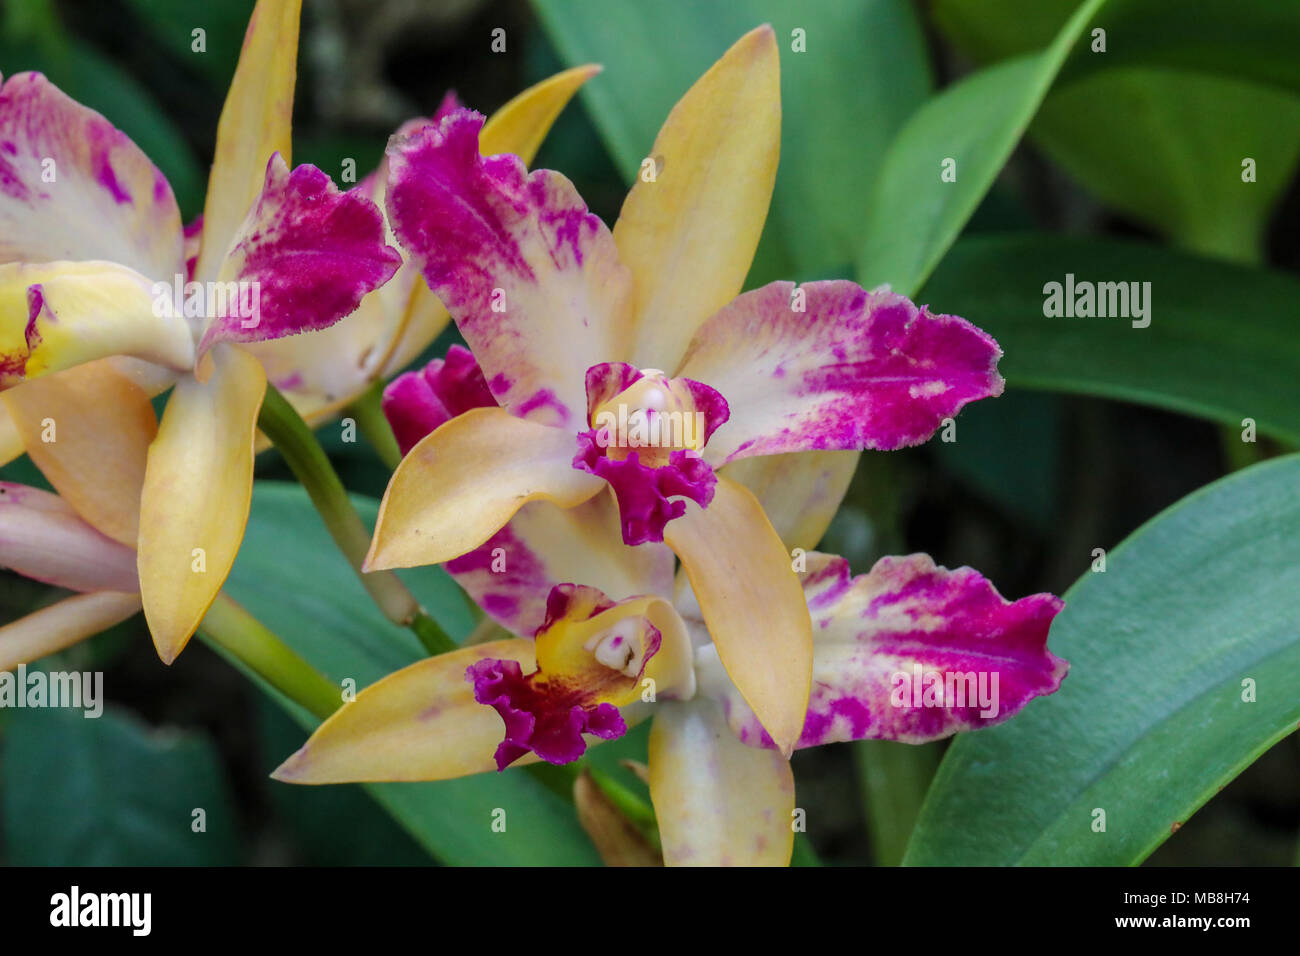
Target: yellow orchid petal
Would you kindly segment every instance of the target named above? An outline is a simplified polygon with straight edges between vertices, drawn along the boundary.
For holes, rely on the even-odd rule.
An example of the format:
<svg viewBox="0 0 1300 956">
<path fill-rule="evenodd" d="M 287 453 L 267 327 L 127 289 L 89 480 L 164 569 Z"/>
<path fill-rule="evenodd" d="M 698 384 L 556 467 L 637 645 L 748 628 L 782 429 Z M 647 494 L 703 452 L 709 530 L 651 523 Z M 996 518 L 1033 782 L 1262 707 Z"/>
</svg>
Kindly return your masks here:
<svg viewBox="0 0 1300 956">
<path fill-rule="evenodd" d="M 158 430 L 148 394 L 107 360 L 99 360 L 25 383 L 4 393 L 0 397 L 31 458 L 64 500 L 88 523 L 106 536 L 134 549 L 138 538 L 140 499 L 148 450 Z"/>
<path fill-rule="evenodd" d="M 488 119 L 480 135 L 479 146 L 481 155 L 488 156 L 503 153 L 514 153 L 529 166 L 554 122 L 573 96 L 584 83 L 603 69 L 599 65 L 589 64 L 563 71 L 527 89 L 506 103 Z"/>
<path fill-rule="evenodd" d="M 200 282 L 216 276 L 230 244 L 256 197 L 261 193 L 271 155 L 278 151 L 288 165 L 291 157 L 291 126 L 296 70 L 301 0 L 259 0 L 249 23 L 236 70 L 222 110 L 204 210 L 203 229 L 195 276 Z"/>
<path fill-rule="evenodd" d="M 687 702 L 664 702 L 653 723 L 649 743 L 650 787 L 667 865 L 714 866 L 788 866 L 793 848 L 794 779 L 788 761 L 774 751 L 747 746 L 739 741 L 728 727 L 717 705 L 709 699 L 699 699 Z"/>
<path fill-rule="evenodd" d="M 627 198 L 613 233 L 621 258 L 633 273 L 635 289 L 636 340 L 630 362 L 673 372 L 698 326 L 740 292 L 763 228 L 775 179 L 780 145 L 780 89 L 777 44 L 771 26 L 762 26 L 745 35 L 692 86 L 669 114 L 647 158 L 655 165 L 653 181 L 646 165 Z"/>
<path fill-rule="evenodd" d="M 738 460 L 724 467 L 719 473 L 745 486 L 755 495 L 772 524 L 787 547 L 809 550 L 817 546 L 838 509 L 851 482 L 861 453 L 854 451 L 825 451 L 819 450 L 754 457 Z"/>
<path fill-rule="evenodd" d="M 282 782 L 313 784 L 368 781 L 412 781 L 448 779 L 497 769 L 493 755 L 503 736 L 504 724 L 494 709 L 475 701 L 473 685 L 466 679 L 466 668 L 482 659 L 516 660 L 526 673 L 536 668 L 533 642 L 522 637 L 464 648 L 424 660 L 393 673 L 362 691 L 355 700 L 342 706 L 313 733 L 307 743 L 271 775 Z M 536 760 L 530 753 L 519 762 L 526 763 Z"/>
<path fill-rule="evenodd" d="M 184 318 L 154 307 L 158 298 L 152 281 L 127 267 L 106 262 L 13 263 L 0 264 L 0 388 L 107 356 L 127 355 L 179 369 L 190 368 L 194 357 L 193 336 Z M 166 287 L 169 303 L 171 286 Z"/>
<path fill-rule="evenodd" d="M 665 526 L 665 541 L 681 560 L 727 673 L 783 754 L 789 755 L 802 730 L 810 693 L 813 656 L 811 620 L 800 583 L 793 569 L 791 558 L 752 493 L 731 480 L 719 477 L 712 502 L 705 510 L 688 501 L 686 513 Z"/>
<path fill-rule="evenodd" d="M 146 619 L 161 659 L 170 664 L 185 646 L 225 580 L 237 554 L 249 512 L 253 474 L 253 444 L 257 417 L 265 390 L 265 375 L 256 358 L 236 347 L 221 342 L 210 351 L 214 371 L 205 383 L 185 376 L 170 395 L 157 437 L 149 451 L 141 505 L 138 565 Z"/>
<path fill-rule="evenodd" d="M 375 534 L 365 565 L 367 571 L 442 563 L 459 556 L 482 544 L 530 500 L 549 500 L 562 507 L 572 507 L 596 495 L 606 484 L 602 480 L 571 467 L 576 448 L 572 433 L 512 416 L 502 408 L 476 408 L 445 423 L 410 450 L 393 475 L 382 502 Z"/>
<path fill-rule="evenodd" d="M 24 448 L 22 437 L 12 416 L 5 405 L 0 404 L 0 466 L 7 464 L 23 454 Z"/>
<path fill-rule="evenodd" d="M 41 609 L 0 628 L 0 670 L 7 670 L 63 649 L 100 632 L 130 617 L 141 609 L 140 598 L 138 594 L 107 591 L 100 591 L 73 596 Z"/>
</svg>

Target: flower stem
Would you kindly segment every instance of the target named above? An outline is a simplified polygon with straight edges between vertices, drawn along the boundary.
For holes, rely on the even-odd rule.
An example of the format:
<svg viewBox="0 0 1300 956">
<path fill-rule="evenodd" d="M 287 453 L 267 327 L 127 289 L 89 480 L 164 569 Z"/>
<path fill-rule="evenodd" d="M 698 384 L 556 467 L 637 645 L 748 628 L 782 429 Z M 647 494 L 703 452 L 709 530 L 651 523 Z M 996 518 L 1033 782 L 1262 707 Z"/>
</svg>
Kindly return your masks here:
<svg viewBox="0 0 1300 956">
<path fill-rule="evenodd" d="M 342 703 L 341 691 L 245 609 L 223 593 L 219 594 L 199 626 L 199 632 L 220 651 L 235 658 L 277 690 L 322 720 L 332 714 Z"/>
<path fill-rule="evenodd" d="M 376 382 L 368 391 L 347 407 L 346 414 L 355 419 L 362 434 L 378 455 L 381 460 L 391 471 L 396 469 L 402 457 L 397 441 L 382 411 L 382 382 Z"/>
<path fill-rule="evenodd" d="M 458 646 L 434 619 L 421 609 L 417 611 L 409 626 L 429 653 L 435 656 L 456 649 Z"/>
<path fill-rule="evenodd" d="M 370 543 L 371 534 L 353 506 L 342 483 L 317 439 L 295 409 L 274 386 L 269 385 L 259 418 L 259 427 L 274 444 L 307 492 L 330 533 L 376 604 L 389 620 L 403 626 L 411 626 L 420 612 L 419 603 L 396 574 L 390 571 L 363 573 L 362 565 Z"/>
</svg>

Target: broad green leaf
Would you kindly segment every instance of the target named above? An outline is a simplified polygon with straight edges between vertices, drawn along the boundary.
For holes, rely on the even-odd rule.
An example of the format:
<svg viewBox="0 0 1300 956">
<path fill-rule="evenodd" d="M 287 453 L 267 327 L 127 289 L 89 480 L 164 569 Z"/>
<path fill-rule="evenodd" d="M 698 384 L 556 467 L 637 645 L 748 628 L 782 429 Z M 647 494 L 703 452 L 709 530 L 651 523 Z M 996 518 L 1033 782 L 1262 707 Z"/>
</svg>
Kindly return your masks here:
<svg viewBox="0 0 1300 956">
<path fill-rule="evenodd" d="M 329 679 L 340 684 L 350 677 L 358 690 L 424 656 L 413 634 L 388 622 L 374 607 L 355 575 L 337 551 L 301 487 L 273 482 L 256 482 L 248 531 L 225 590 Z M 523 770 L 517 769 L 438 783 L 368 785 L 371 794 L 423 846 L 441 862 L 458 865 L 573 865 L 599 862 L 570 805 Z M 470 626 L 469 612 L 451 582 L 439 568 L 421 568 L 402 575 L 424 605 L 452 635 L 463 635 Z M 364 520 L 373 526 L 378 502 L 357 496 L 353 499 Z M 493 812 L 505 810 L 506 832 L 493 832 Z M 297 708 L 288 709 L 307 731 L 316 725 Z"/>
<path fill-rule="evenodd" d="M 1300 456 L 1288 456 L 1242 470 L 1187 497 L 1143 526 L 1106 557 L 1105 572 L 1086 572 L 1065 596 L 1066 607 L 1053 625 L 1048 645 L 1072 665 L 1059 693 L 1033 702 L 1017 717 L 1001 726 L 960 737 L 947 752 L 917 823 L 905 864 L 1131 865 L 1141 862 L 1207 800 L 1276 741 L 1295 730 L 1300 712 L 1294 681 L 1300 666 Z"/>
<path fill-rule="evenodd" d="M 1296 57 L 1296 38 L 1300 30 L 1300 5 L 1288 0 L 1196 0 L 1194 5 L 1184 0 L 1110 0 L 1094 25 L 1106 30 L 1106 52 L 1075 58 L 1062 70 L 1061 83 L 1093 70 L 1136 65 L 1201 71 L 1242 78 L 1300 93 L 1300 57 Z M 965 53 L 983 64 L 1043 47 L 1078 6 L 1078 0 L 934 0 L 932 18 L 941 31 Z"/>
<path fill-rule="evenodd" d="M 873 860 L 876 866 L 897 866 L 901 862 L 927 790 L 939 765 L 942 749 L 940 742 L 912 745 L 886 740 L 864 740 L 854 743 L 852 750 L 860 787 L 863 792 Z"/>
<path fill-rule="evenodd" d="M 1 786 L 5 851 L 9 864 L 24 866 L 162 866 L 235 864 L 238 843 L 229 791 L 213 743 L 195 733 L 148 729 L 129 715 L 106 709 L 98 718 L 86 718 L 80 709 L 14 710 L 3 737 L 4 773 Z M 201 819 L 205 830 L 194 830 Z"/>
<path fill-rule="evenodd" d="M 1291 179 L 1300 150 L 1300 58 L 1294 53 L 1300 33 L 1300 4 L 1261 0 L 1200 0 L 1193 15 L 1182 0 L 1112 0 L 1095 20 L 1106 36 L 1089 39 L 1089 53 L 1070 60 L 1031 129 L 1030 137 L 1070 174 L 1105 203 L 1194 250 L 1240 261 L 1259 261 L 1271 207 Z M 933 13 L 937 24 L 959 48 L 983 63 L 1030 50 L 1067 17 L 1073 0 L 939 0 Z M 1247 157 L 1255 162 L 1255 182 L 1244 183 L 1242 164 Z"/>
<path fill-rule="evenodd" d="M 1300 152 L 1300 97 L 1273 87 L 1214 74 L 1138 67 L 1098 71 L 1061 87 L 1049 97 L 1030 131 L 1032 136 L 1059 165 L 1106 204 L 1133 217 L 1195 251 L 1251 263 L 1262 258 L 1263 235 L 1274 205 L 1291 181 Z M 1248 160 L 1250 182 L 1243 181 Z"/>
<path fill-rule="evenodd" d="M 1300 281 L 1287 275 L 1209 260 L 1137 242 L 1072 238 L 1029 233 L 965 239 L 956 245 L 924 289 L 921 300 L 958 313 L 995 336 L 1005 354 L 998 367 L 1011 386 L 1086 394 L 1152 405 L 1244 428 L 1243 419 L 1253 419 L 1259 432 L 1300 444 L 1300 341 L 1295 334 L 1300 314 Z M 1065 283 L 1068 274 L 1077 282 L 1150 282 L 1149 326 L 1135 329 L 1130 318 L 1045 317 L 1046 283 Z"/>
<path fill-rule="evenodd" d="M 658 129 L 677 100 L 734 41 L 761 23 L 772 23 L 781 51 L 783 128 L 781 161 L 772 208 L 752 281 L 766 281 L 780 274 L 811 274 L 851 260 L 859 244 L 869 195 L 884 152 L 895 132 L 926 96 L 931 82 L 923 41 L 912 5 L 904 0 L 873 0 L 865 3 L 819 0 L 794 5 L 776 0 L 733 0 L 723 3 L 677 0 L 651 4 L 633 0 L 605 1 L 597 10 L 582 0 L 533 0 L 543 24 L 566 63 L 601 62 L 606 71 L 585 86 L 582 94 L 621 173 L 630 182 L 650 149 Z M 805 52 L 795 52 L 795 29 L 804 31 Z"/>
<path fill-rule="evenodd" d="M 361 785 L 311 786 L 285 786 L 268 779 L 264 784 L 280 825 L 292 835 L 292 842 L 302 855 L 300 862 L 314 866 L 366 866 L 429 865 L 429 856 L 371 797 Z M 302 729 L 267 697 L 257 701 L 256 721 L 260 754 L 259 772 L 269 775 L 285 755 L 302 744 Z"/>
<path fill-rule="evenodd" d="M 897 291 L 910 295 L 918 289 L 966 224 L 1024 133 L 1066 58 L 1084 43 L 1079 38 L 1106 0 L 1085 0 L 1044 51 L 1020 55 L 969 75 L 929 100 L 903 127 L 886 153 L 869 208 L 865 239 L 858 252 L 858 280 L 867 287 L 888 283 Z"/>
</svg>

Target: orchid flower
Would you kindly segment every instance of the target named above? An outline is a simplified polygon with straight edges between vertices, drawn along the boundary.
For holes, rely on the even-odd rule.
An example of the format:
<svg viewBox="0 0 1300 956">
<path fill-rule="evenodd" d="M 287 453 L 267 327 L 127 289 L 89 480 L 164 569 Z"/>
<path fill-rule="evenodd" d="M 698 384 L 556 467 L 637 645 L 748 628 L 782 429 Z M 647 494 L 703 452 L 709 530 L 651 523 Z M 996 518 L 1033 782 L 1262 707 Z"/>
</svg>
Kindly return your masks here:
<svg viewBox="0 0 1300 956">
<path fill-rule="evenodd" d="M 608 489 L 569 510 L 544 502 L 527 503 L 487 544 L 444 566 L 495 619 L 521 637 L 466 647 L 410 666 L 370 686 L 323 724 L 274 777 L 296 783 L 446 779 L 538 759 L 563 764 L 581 757 L 589 743 L 619 737 L 630 724 L 652 715 L 648 778 L 667 864 L 788 864 L 792 849 L 793 777 L 787 760 L 728 675 L 685 573 L 674 574 L 674 554 L 660 542 L 630 548 L 622 542 L 619 506 Z M 1068 666 L 1046 649 L 1049 626 L 1063 602 L 1047 593 L 1008 602 L 977 571 L 938 568 L 927 554 L 881 559 L 868 574 L 853 578 L 844 559 L 811 551 L 797 578 L 814 633 L 812 698 L 795 748 L 866 738 L 919 743 L 1008 720 L 1033 698 L 1056 691 Z M 471 355 L 458 347 L 446 359 L 392 383 L 386 408 L 403 445 L 493 399 Z"/>
<path fill-rule="evenodd" d="M 262 362 L 270 379 L 312 427 L 327 421 L 379 381 L 388 379 L 407 366 L 435 340 L 450 320 L 448 312 L 426 286 L 415 265 L 405 260 L 392 279 L 366 296 L 349 319 L 312 335 L 253 343 L 248 347 Z M 480 145 L 486 154 L 508 151 L 529 164 L 559 114 L 584 82 L 601 69 L 589 64 L 564 71 L 529 88 L 501 107 L 485 124 Z M 382 209 L 388 176 L 387 160 L 359 183 L 355 189 Z M 462 106 L 451 91 L 431 118 L 410 120 L 397 132 L 399 136 L 411 135 L 422 126 L 437 122 Z M 387 240 L 395 244 L 390 229 Z"/>
<path fill-rule="evenodd" d="M 390 144 L 387 211 L 397 238 L 452 316 L 482 367 L 495 405 L 458 416 L 417 445 L 396 470 L 386 494 L 366 567 L 372 570 L 448 562 L 480 546 L 528 501 L 543 500 L 571 509 L 610 489 L 618 502 L 621 538 L 628 545 L 666 543 L 682 561 L 729 676 L 783 752 L 789 754 L 801 733 L 813 675 L 813 637 L 802 593 L 785 546 L 752 493 L 717 469 L 748 459 L 814 450 L 892 449 L 922 442 L 969 401 L 1001 393 L 996 342 L 959 317 L 932 313 L 885 289 L 867 291 L 849 281 L 777 282 L 740 295 L 768 209 L 780 147 L 778 48 L 770 26 L 743 36 L 685 95 L 666 120 L 612 231 L 590 213 L 567 178 L 550 170 L 527 171 L 515 156 L 481 157 L 479 115 L 461 110 Z M 651 438 L 621 435 L 625 423 Z"/>
<path fill-rule="evenodd" d="M 258 0 L 220 120 L 200 233 L 185 236 L 171 187 L 141 150 L 103 117 L 70 99 L 39 73 L 11 76 L 0 91 L 0 386 L 13 431 L 65 501 L 103 534 L 136 552 L 142 606 L 160 658 L 169 663 L 182 650 L 220 589 L 234 561 L 248 516 L 253 474 L 253 442 L 266 380 L 262 365 L 245 345 L 328 327 L 355 309 L 363 296 L 396 273 L 401 256 L 387 244 L 381 212 L 359 192 L 341 193 L 326 174 L 309 164 L 290 169 L 290 126 L 295 78 L 300 0 Z M 149 444 L 142 485 L 108 484 L 102 470 L 101 439 L 75 422 L 92 405 L 110 432 L 135 411 L 133 403 L 118 405 L 122 387 L 81 394 L 64 372 L 85 363 L 106 364 L 103 377 L 126 375 L 156 394 L 175 381 L 157 432 Z M 52 423 L 56 433 L 43 439 L 44 423 Z M 47 375 L 47 388 L 30 387 Z"/>
<path fill-rule="evenodd" d="M 94 523 L 106 510 L 95 505 L 80 514 L 76 506 L 53 493 L 16 483 L 0 482 L 0 565 L 32 579 L 79 592 L 0 627 L 0 670 L 9 669 L 65 648 L 130 617 L 141 609 L 136 550 Z M 40 378 L 23 387 L 27 397 L 36 399 L 62 428 L 79 430 L 66 438 L 97 448 L 96 473 L 105 485 L 135 493 L 123 496 L 123 502 L 138 502 L 127 519 L 139 523 L 138 503 L 148 449 L 158 427 L 148 393 L 102 360 L 68 369 L 58 378 Z"/>
</svg>

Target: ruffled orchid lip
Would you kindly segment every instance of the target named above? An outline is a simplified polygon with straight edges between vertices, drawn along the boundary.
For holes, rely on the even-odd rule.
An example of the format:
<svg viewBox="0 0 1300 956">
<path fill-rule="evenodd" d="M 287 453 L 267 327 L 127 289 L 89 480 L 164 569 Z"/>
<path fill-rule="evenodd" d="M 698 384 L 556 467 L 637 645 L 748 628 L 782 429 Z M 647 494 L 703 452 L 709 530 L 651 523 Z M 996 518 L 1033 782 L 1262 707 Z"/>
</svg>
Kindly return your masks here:
<svg viewBox="0 0 1300 956">
<path fill-rule="evenodd" d="M 590 429 L 579 434 L 573 467 L 608 481 L 618 501 L 624 542 L 631 545 L 662 541 L 666 523 L 685 514 L 686 498 L 705 508 L 712 500 L 717 475 L 700 454 L 715 430 L 728 419 L 731 410 L 722 395 L 705 384 L 685 378 L 669 378 L 659 370 L 637 368 L 626 363 L 602 363 L 589 368 L 586 375 L 587 407 Z"/>
<path fill-rule="evenodd" d="M 536 636 L 538 670 L 525 676 L 518 661 L 487 658 L 467 667 L 465 679 L 473 685 L 476 701 L 494 708 L 505 723 L 505 737 L 494 754 L 499 771 L 529 752 L 552 764 L 570 763 L 586 753 L 585 733 L 607 740 L 622 736 L 627 728 L 618 707 L 634 699 L 647 666 L 662 646 L 662 634 L 645 616 L 622 612 L 599 589 L 563 583 L 554 587 L 548 595 L 546 617 Z"/>
<path fill-rule="evenodd" d="M 486 659 L 469 666 L 465 678 L 474 685 L 475 700 L 496 709 L 505 724 L 505 737 L 494 754 L 499 771 L 531 751 L 551 764 L 565 764 L 581 758 L 586 749 L 583 733 L 606 739 L 614 739 L 626 733 L 626 725 L 617 708 L 608 702 L 586 707 L 572 695 L 558 699 L 548 693 L 545 684 L 524 676 L 518 661 Z"/>
</svg>

